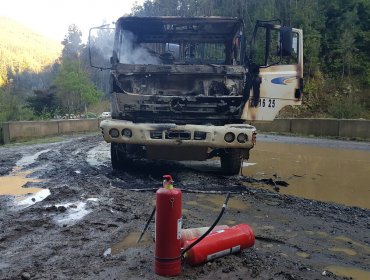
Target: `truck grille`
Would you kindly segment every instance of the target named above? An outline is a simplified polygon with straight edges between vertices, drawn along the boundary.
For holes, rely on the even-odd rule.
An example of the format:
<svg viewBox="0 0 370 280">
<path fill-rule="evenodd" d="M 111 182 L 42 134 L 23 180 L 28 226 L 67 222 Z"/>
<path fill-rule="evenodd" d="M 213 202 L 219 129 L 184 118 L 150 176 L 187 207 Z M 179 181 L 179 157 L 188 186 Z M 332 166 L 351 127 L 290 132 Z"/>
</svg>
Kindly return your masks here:
<svg viewBox="0 0 370 280">
<path fill-rule="evenodd" d="M 191 138 L 191 132 L 187 131 L 166 131 L 165 134 L 165 139 L 175 139 L 186 140 L 190 140 Z"/>
<path fill-rule="evenodd" d="M 192 136 L 191 131 L 175 130 L 164 130 L 166 131 L 160 130 L 153 130 L 151 131 L 150 132 L 150 138 L 153 139 L 163 139 L 163 135 L 164 135 L 164 139 L 172 139 L 187 140 L 191 140 Z M 196 131 L 195 130 L 193 139 L 196 140 L 205 140 L 206 138 L 206 132 Z"/>
<path fill-rule="evenodd" d="M 150 131 L 150 138 L 153 139 L 162 139 L 162 131 L 158 130 L 154 130 L 156 131 Z"/>
</svg>

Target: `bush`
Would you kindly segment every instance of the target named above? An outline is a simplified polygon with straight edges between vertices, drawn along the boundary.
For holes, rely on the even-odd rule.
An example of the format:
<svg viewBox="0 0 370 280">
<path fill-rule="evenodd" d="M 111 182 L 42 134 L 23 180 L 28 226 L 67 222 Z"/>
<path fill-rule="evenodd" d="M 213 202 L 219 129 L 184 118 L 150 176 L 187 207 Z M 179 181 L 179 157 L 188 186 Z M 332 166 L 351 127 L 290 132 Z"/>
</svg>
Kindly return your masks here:
<svg viewBox="0 0 370 280">
<path fill-rule="evenodd" d="M 37 119 L 32 109 L 28 108 L 23 100 L 17 96 L 13 94 L 11 94 L 7 91 L 0 92 L 0 122 L 14 121 L 25 120 L 32 120 Z"/>
<path fill-rule="evenodd" d="M 327 118 L 337 118 L 341 119 L 350 118 L 361 118 L 370 119 L 370 114 L 369 107 L 370 103 L 366 104 L 368 100 L 366 93 L 370 96 L 364 89 L 360 90 L 352 85 L 357 83 L 349 80 L 337 79 L 324 76 L 321 72 L 317 71 L 313 77 L 307 81 L 304 90 L 302 106 L 293 106 L 285 108 L 279 112 L 279 117 L 287 118 L 292 117 L 301 117 L 308 118 L 312 117 Z"/>
<path fill-rule="evenodd" d="M 98 117 L 97 114 L 96 114 L 92 112 L 87 112 L 86 118 L 97 118 Z"/>
<path fill-rule="evenodd" d="M 356 99 L 353 95 L 348 95 L 350 96 L 335 96 L 329 101 L 328 108 L 328 112 L 330 115 L 332 117 L 340 119 L 347 119 L 360 118 L 365 116 L 366 110 L 365 106 L 357 100 Z"/>
</svg>

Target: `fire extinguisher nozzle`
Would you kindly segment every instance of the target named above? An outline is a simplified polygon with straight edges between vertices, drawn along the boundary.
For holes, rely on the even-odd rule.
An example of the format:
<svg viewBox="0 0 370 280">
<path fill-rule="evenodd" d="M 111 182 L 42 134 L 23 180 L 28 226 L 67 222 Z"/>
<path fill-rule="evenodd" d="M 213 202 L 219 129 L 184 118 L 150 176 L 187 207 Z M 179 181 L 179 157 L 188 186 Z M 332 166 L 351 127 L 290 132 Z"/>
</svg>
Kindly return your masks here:
<svg viewBox="0 0 370 280">
<path fill-rule="evenodd" d="M 226 206 L 231 195 L 231 194 L 232 193 L 228 192 L 224 203 L 225 207 L 226 207 Z"/>
</svg>

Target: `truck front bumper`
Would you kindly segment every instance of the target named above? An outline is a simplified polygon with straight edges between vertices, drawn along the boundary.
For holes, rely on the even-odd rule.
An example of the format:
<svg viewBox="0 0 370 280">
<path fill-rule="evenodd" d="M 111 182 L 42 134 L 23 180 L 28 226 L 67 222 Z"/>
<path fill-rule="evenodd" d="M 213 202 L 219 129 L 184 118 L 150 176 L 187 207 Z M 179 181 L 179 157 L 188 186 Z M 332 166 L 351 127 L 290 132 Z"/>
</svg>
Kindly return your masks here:
<svg viewBox="0 0 370 280">
<path fill-rule="evenodd" d="M 100 126 L 104 139 L 107 142 L 156 146 L 185 146 L 217 148 L 229 148 L 250 149 L 254 146 L 256 139 L 256 128 L 247 124 L 231 124 L 222 126 L 206 125 L 178 125 L 170 123 L 166 124 L 148 123 L 134 123 L 129 121 L 119 120 L 105 120 L 101 122 Z"/>
</svg>

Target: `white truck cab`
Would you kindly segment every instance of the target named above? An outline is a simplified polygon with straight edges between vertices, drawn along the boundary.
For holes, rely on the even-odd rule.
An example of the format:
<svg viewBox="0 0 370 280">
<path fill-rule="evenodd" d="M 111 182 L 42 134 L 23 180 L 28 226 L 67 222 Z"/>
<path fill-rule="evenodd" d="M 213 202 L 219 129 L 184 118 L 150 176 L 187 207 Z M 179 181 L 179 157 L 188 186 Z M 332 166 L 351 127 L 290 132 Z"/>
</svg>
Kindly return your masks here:
<svg viewBox="0 0 370 280">
<path fill-rule="evenodd" d="M 221 166 L 225 174 L 238 174 L 242 160 L 249 158 L 249 151 L 256 144 L 256 129 L 247 123 L 255 120 L 272 121 L 282 107 L 289 105 L 300 105 L 302 98 L 303 76 L 303 39 L 301 30 L 283 27 L 272 22 L 257 22 L 251 45 L 251 55 L 247 57 L 244 24 L 241 19 L 222 17 L 203 17 L 195 18 L 173 17 L 122 17 L 117 21 L 110 69 L 110 81 L 112 112 L 112 119 L 102 121 L 100 125 L 104 139 L 111 144 L 112 168 L 124 168 L 131 156 L 137 156 L 158 159 L 187 160 L 205 160 L 216 156 L 221 158 Z"/>
</svg>

